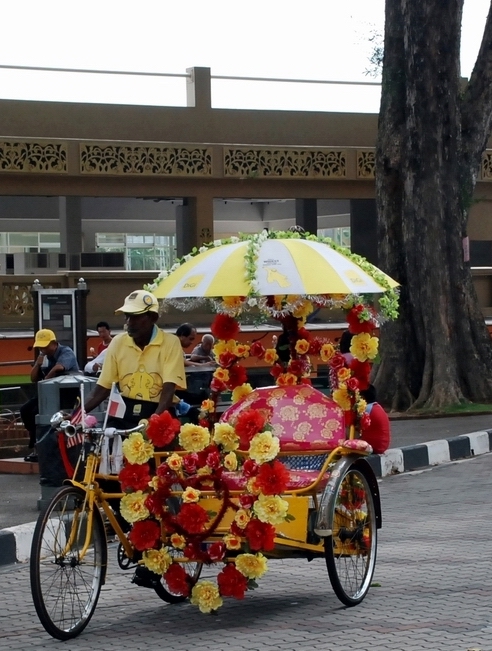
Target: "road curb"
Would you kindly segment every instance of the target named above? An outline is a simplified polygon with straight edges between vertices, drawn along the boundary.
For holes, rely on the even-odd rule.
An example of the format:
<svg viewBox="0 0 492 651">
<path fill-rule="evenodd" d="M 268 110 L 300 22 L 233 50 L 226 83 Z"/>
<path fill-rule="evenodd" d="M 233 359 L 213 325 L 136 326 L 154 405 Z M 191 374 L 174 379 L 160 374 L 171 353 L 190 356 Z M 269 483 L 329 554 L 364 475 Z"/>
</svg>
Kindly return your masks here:
<svg viewBox="0 0 492 651">
<path fill-rule="evenodd" d="M 492 429 L 490 429 L 440 440 L 398 448 L 391 448 L 381 455 L 376 454 L 366 457 L 378 478 L 399 474 L 457 460 L 481 455 L 492 451 Z M 29 561 L 31 544 L 36 521 L 0 530 L 0 566 L 18 563 L 23 563 Z"/>
</svg>

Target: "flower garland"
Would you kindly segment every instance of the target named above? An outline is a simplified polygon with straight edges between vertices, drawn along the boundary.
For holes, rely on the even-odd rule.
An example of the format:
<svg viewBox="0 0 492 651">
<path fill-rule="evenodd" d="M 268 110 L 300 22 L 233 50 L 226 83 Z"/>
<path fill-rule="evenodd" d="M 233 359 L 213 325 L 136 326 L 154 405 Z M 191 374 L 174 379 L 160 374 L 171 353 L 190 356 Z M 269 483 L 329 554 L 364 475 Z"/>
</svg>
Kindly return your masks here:
<svg viewBox="0 0 492 651">
<path fill-rule="evenodd" d="M 223 604 L 223 597 L 244 598 L 246 590 L 257 588 L 256 582 L 268 569 L 265 553 L 274 549 L 275 525 L 293 519 L 288 513 L 288 502 L 280 497 L 286 488 L 289 475 L 284 465 L 276 459 L 280 445 L 264 417 L 250 409 L 239 417 L 234 427 L 224 423 L 216 423 L 211 431 L 199 425 L 182 425 L 167 412 L 151 416 L 145 434 L 133 433 L 122 443 L 125 464 L 119 475 L 122 489 L 125 493 L 121 500 L 121 514 L 132 526 L 128 537 L 135 549 L 142 553 L 141 563 L 150 570 L 163 577 L 170 591 L 186 597 L 204 613 L 216 611 Z M 210 564 L 222 562 L 225 566 L 219 573 L 216 581 L 198 581 L 194 586 L 183 566 L 183 560 Z M 156 449 L 175 444 L 180 445 L 177 451 L 170 453 L 152 476 L 150 462 Z M 231 498 L 227 476 L 240 468 L 245 484 L 239 497 Z M 209 512 L 200 503 L 211 491 L 219 498 L 220 506 L 218 513 Z M 227 509 L 232 509 L 234 516 L 228 532 L 219 536 L 216 531 Z M 169 498 L 175 493 L 177 484 L 181 490 L 182 504 L 177 514 L 169 508 Z M 214 534 L 219 539 L 209 544 L 203 545 Z"/>
</svg>

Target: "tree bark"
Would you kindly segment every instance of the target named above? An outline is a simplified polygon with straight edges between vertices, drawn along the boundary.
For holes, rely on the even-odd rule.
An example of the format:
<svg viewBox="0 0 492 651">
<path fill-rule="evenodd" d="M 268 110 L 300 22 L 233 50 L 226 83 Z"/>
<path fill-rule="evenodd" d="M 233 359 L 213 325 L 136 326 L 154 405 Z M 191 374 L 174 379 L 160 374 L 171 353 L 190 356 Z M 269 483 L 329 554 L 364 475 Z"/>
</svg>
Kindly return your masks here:
<svg viewBox="0 0 492 651">
<path fill-rule="evenodd" d="M 374 380 L 380 401 L 393 409 L 438 408 L 463 401 L 492 402 L 492 351 L 490 339 L 474 288 L 469 264 L 464 261 L 463 239 L 466 235 L 467 214 L 478 174 L 482 154 L 489 136 L 492 116 L 492 20 L 489 12 L 482 46 L 472 78 L 463 93 L 460 75 L 460 36 L 463 0 L 386 0 L 386 17 L 381 106 L 376 157 L 376 194 L 378 210 L 380 267 L 401 284 L 400 318 L 381 327 L 381 360 Z"/>
</svg>

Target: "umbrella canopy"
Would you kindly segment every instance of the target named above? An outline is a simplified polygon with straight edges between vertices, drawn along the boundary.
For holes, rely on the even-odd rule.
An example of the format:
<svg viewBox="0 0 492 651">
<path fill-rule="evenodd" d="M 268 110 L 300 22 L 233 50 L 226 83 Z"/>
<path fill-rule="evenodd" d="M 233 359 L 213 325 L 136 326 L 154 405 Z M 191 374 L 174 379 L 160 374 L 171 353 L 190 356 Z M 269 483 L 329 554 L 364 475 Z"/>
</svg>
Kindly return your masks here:
<svg viewBox="0 0 492 651">
<path fill-rule="evenodd" d="M 366 261 L 363 268 L 347 254 L 342 253 L 325 242 L 313 239 L 275 237 L 256 241 L 248 240 L 223 244 L 203 251 L 191 257 L 159 282 L 152 290 L 156 297 L 162 299 L 206 298 L 244 296 L 301 295 L 305 296 L 328 295 L 379 294 L 399 285 L 388 276 Z"/>
</svg>

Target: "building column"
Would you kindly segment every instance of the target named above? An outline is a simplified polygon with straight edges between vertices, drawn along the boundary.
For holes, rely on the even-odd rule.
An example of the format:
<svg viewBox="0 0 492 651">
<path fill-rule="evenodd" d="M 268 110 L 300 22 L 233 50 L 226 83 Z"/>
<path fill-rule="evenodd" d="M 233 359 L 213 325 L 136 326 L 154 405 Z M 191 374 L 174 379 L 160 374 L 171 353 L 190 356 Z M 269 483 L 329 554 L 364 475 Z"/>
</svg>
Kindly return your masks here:
<svg viewBox="0 0 492 651">
<path fill-rule="evenodd" d="M 374 199 L 356 199 L 350 201 L 351 251 L 365 257 L 368 261 L 377 266 L 378 264 L 378 247 L 377 214 L 376 203 Z"/>
<path fill-rule="evenodd" d="M 317 199 L 295 199 L 295 216 L 296 226 L 302 227 L 305 231 L 314 235 L 317 235 L 318 227 L 317 204 Z"/>
<path fill-rule="evenodd" d="M 183 198 L 183 205 L 178 207 L 176 213 L 176 231 L 177 257 L 179 258 L 189 253 L 195 247 L 199 248 L 204 244 L 213 240 L 214 234 L 213 197 L 200 195 L 195 197 L 187 197 Z"/>
<path fill-rule="evenodd" d="M 67 197 L 61 196 L 59 199 L 59 214 L 60 236 L 61 253 L 67 254 L 67 267 L 71 270 L 80 270 L 80 254 L 82 251 L 82 218 L 81 197 Z"/>
<path fill-rule="evenodd" d="M 186 92 L 187 90 L 187 107 L 192 107 L 203 110 L 211 109 L 211 69 L 203 67 L 195 67 L 193 68 L 187 68 L 186 71 L 189 75 L 187 79 Z"/>
</svg>

